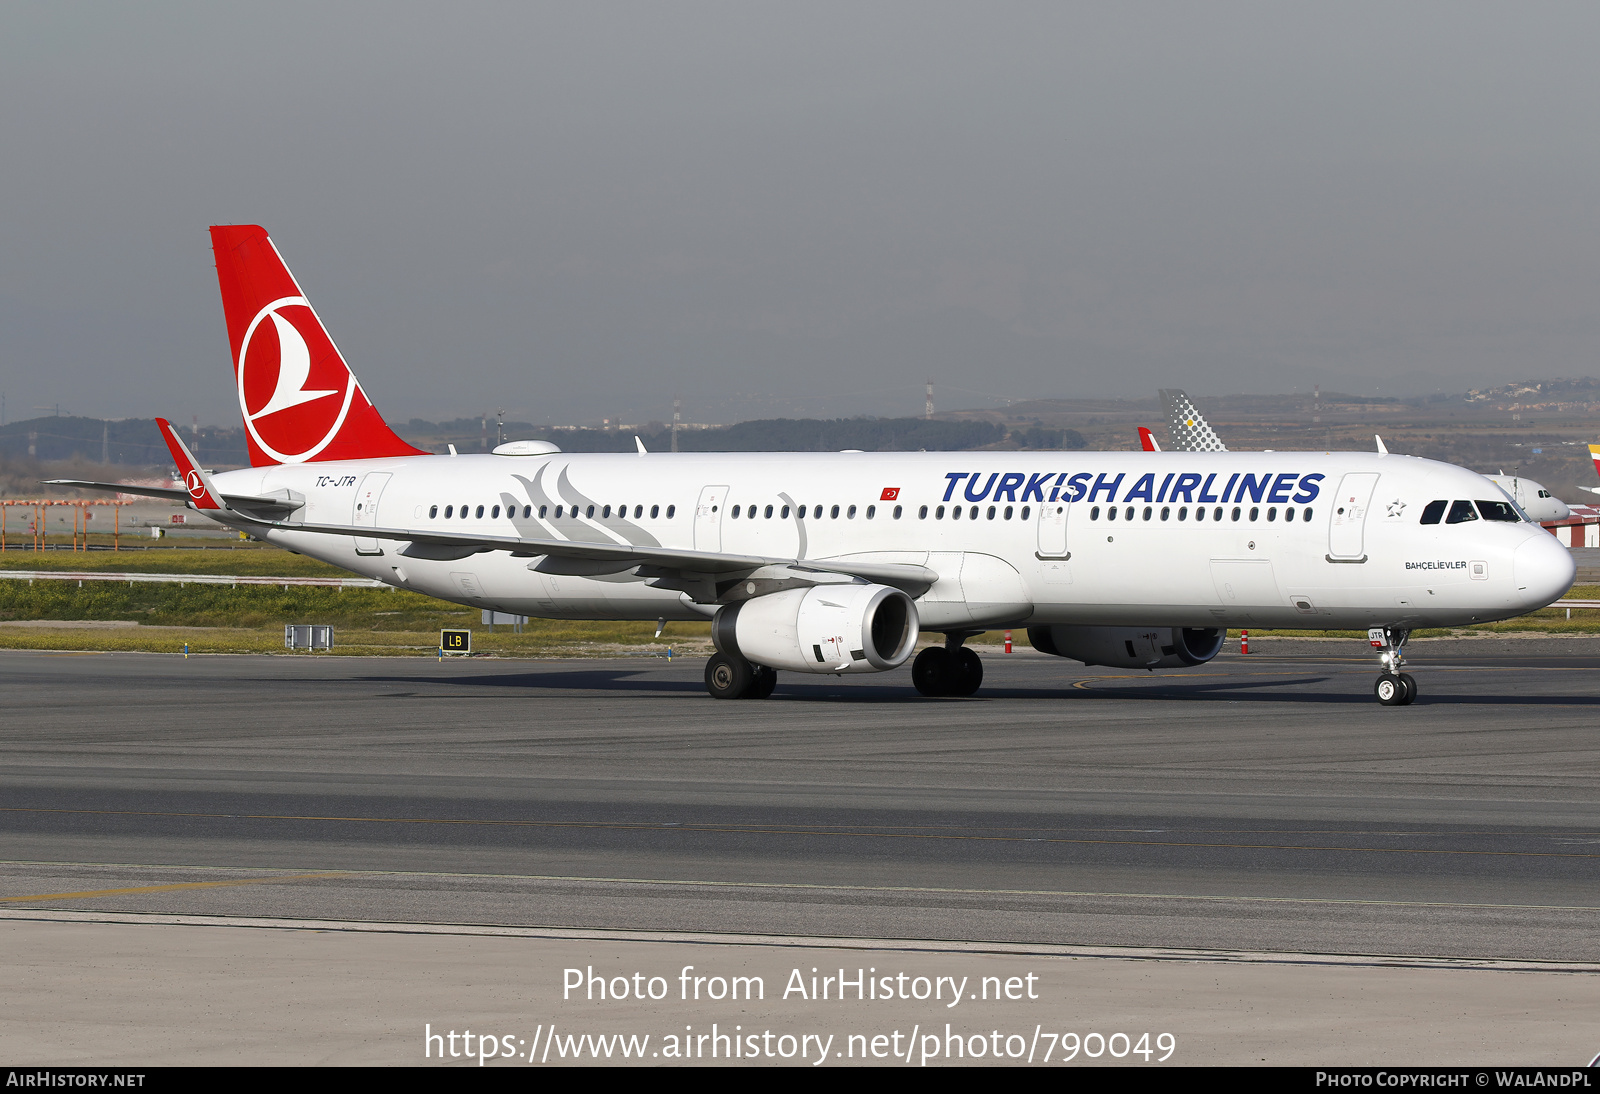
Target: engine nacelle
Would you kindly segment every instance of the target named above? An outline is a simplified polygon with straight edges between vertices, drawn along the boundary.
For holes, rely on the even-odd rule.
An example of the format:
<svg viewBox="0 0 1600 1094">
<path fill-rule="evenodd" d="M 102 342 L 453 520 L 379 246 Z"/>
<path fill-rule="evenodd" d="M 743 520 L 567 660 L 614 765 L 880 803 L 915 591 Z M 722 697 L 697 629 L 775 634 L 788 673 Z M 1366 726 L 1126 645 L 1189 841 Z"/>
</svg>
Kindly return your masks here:
<svg viewBox="0 0 1600 1094">
<path fill-rule="evenodd" d="M 771 668 L 816 673 L 867 673 L 897 668 L 911 655 L 919 635 L 919 620 L 915 604 L 904 591 L 881 585 L 840 583 L 779 591 L 722 607 L 713 621 L 712 637 L 719 652 Z"/>
<path fill-rule="evenodd" d="M 1124 668 L 1184 667 L 1207 663 L 1221 651 L 1226 631 L 1215 628 L 1143 628 L 1076 626 L 1029 627 L 1027 634 L 1034 648 L 1048 654 L 1079 660 L 1085 664 Z"/>
</svg>

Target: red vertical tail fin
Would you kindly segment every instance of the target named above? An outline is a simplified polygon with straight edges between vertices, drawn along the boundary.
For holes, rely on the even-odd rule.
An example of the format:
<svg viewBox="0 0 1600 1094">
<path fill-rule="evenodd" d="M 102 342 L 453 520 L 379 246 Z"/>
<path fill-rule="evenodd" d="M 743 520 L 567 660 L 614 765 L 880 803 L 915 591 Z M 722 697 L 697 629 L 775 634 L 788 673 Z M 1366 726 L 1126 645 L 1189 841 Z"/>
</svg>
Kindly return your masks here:
<svg viewBox="0 0 1600 1094">
<path fill-rule="evenodd" d="M 425 454 L 397 437 L 372 405 L 263 228 L 251 224 L 210 228 L 233 359 L 237 389 L 252 466 Z"/>
</svg>

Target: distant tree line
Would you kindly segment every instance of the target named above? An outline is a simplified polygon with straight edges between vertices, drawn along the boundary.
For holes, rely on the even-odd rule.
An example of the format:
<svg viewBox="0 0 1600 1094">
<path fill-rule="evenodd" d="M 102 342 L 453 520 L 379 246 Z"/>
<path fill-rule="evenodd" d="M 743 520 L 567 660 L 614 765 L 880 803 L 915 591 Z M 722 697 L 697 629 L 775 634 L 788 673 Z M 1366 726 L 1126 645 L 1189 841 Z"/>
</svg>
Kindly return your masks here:
<svg viewBox="0 0 1600 1094">
<path fill-rule="evenodd" d="M 1012 428 L 986 421 L 852 418 L 848 419 L 768 419 L 709 429 L 679 430 L 679 451 L 954 451 L 1006 445 L 1038 449 L 1083 449 L 1085 438 L 1072 429 Z M 73 460 L 137 466 L 165 466 L 171 460 L 153 419 L 108 420 L 64 416 L 39 418 L 0 426 L 0 456 L 43 461 Z M 511 421 L 503 426 L 505 439 L 547 439 L 568 452 L 634 451 L 636 433 L 651 451 L 671 451 L 671 428 L 657 421 L 638 430 L 556 429 Z M 425 449 L 443 452 L 451 442 L 461 451 L 478 451 L 496 445 L 496 424 L 476 417 L 437 422 L 415 418 L 397 429 L 408 441 Z M 205 466 L 228 467 L 248 464 L 243 428 L 179 427 L 182 436 Z"/>
<path fill-rule="evenodd" d="M 153 419 L 131 419 L 109 420 L 71 416 L 49 416 L 0 425 L 0 454 L 14 458 L 47 461 L 77 460 L 90 462 L 142 466 L 170 464 L 169 452 Z M 206 466 L 237 466 L 249 463 L 242 426 L 228 429 L 179 427 L 182 437 Z"/>
</svg>

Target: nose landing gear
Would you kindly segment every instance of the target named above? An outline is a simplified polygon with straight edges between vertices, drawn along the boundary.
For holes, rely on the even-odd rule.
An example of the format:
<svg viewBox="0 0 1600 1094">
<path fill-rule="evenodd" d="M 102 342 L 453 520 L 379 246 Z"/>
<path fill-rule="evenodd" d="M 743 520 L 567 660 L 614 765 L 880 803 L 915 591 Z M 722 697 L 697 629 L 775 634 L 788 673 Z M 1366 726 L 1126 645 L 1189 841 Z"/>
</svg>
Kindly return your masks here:
<svg viewBox="0 0 1600 1094">
<path fill-rule="evenodd" d="M 1371 645 L 1380 652 L 1381 673 L 1374 686 L 1374 693 L 1380 703 L 1387 706 L 1410 705 L 1417 695 L 1417 685 L 1413 676 L 1400 670 L 1404 663 L 1403 646 L 1410 633 L 1408 629 L 1379 627 L 1369 629 L 1369 640 Z"/>
<path fill-rule="evenodd" d="M 931 697 L 965 697 L 975 694 L 981 685 L 983 677 L 983 663 L 976 653 L 961 644 L 966 638 L 981 632 L 947 632 L 944 646 L 929 647 L 921 652 L 913 662 L 912 673 L 913 684 L 921 694 Z"/>
</svg>

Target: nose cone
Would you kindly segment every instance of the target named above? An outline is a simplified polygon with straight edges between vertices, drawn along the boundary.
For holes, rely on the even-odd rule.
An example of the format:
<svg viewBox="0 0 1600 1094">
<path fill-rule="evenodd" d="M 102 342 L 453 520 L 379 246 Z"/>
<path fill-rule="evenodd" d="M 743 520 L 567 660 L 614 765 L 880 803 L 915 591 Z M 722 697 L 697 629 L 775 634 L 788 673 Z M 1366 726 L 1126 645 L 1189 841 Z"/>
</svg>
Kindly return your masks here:
<svg viewBox="0 0 1600 1094">
<path fill-rule="evenodd" d="M 1548 519 L 1559 520 L 1565 520 L 1571 517 L 1572 513 L 1569 507 L 1559 499 L 1551 498 L 1549 502 L 1556 516 Z"/>
<path fill-rule="evenodd" d="M 1549 534 L 1541 532 L 1533 535 L 1516 549 L 1513 559 L 1513 574 L 1518 590 L 1518 597 L 1532 609 L 1545 606 L 1559 598 L 1569 590 L 1576 575 L 1576 562 L 1570 551 Z"/>
</svg>

